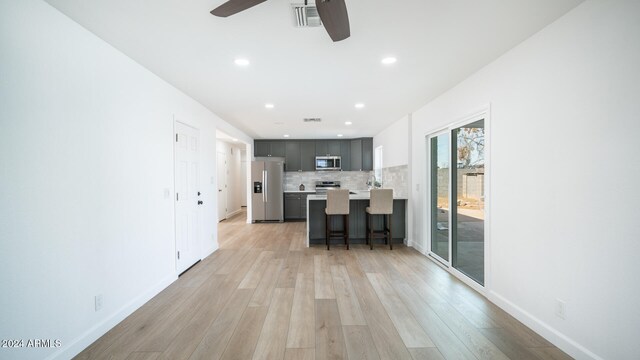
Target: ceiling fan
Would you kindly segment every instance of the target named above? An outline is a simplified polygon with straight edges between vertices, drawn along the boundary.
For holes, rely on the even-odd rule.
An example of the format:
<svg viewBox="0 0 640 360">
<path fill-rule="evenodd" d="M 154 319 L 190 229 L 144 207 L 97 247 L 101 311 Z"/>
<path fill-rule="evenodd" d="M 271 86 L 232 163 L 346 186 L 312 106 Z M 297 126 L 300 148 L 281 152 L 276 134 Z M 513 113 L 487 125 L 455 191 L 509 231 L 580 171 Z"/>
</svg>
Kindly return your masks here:
<svg viewBox="0 0 640 360">
<path fill-rule="evenodd" d="M 315 0 L 317 11 L 324 26 L 329 35 L 334 42 L 344 40 L 350 36 L 350 28 L 346 5 L 344 0 Z M 229 0 L 211 11 L 211 14 L 220 17 L 227 17 L 246 10 L 267 0 Z M 306 6 L 307 0 L 304 1 Z"/>
</svg>

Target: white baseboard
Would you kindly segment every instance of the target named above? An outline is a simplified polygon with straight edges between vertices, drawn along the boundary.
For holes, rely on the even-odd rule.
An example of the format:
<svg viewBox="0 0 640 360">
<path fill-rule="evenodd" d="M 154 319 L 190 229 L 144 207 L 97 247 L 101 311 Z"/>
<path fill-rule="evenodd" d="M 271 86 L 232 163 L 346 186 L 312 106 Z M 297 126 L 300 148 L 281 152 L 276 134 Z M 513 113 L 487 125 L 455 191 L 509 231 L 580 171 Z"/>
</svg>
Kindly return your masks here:
<svg viewBox="0 0 640 360">
<path fill-rule="evenodd" d="M 424 255 L 426 255 L 425 249 L 423 248 L 421 244 L 417 242 L 412 240 L 408 240 L 406 245 L 414 248 L 418 251 Z"/>
<path fill-rule="evenodd" d="M 604 360 L 589 350 L 585 347 L 561 333 L 555 329 L 505 298 L 494 291 L 488 291 L 487 294 L 489 300 L 499 307 L 543 337 L 575 359 Z"/>
<path fill-rule="evenodd" d="M 486 289 L 483 293 L 493 303 L 527 326 L 575 359 L 598 360 L 603 360 L 603 358 L 595 354 L 585 347 L 555 329 L 526 311 L 511 302 L 504 297 L 492 290 Z M 415 241 L 408 240 L 406 245 L 414 248 L 438 265 L 443 266 L 427 255 L 426 249 L 419 243 Z M 450 269 L 442 268 L 451 272 Z"/>
<path fill-rule="evenodd" d="M 212 254 L 217 250 L 219 249 L 219 245 L 216 241 L 216 243 L 212 248 L 205 250 L 204 255 L 203 253 L 202 259 L 204 259 L 211 255 Z"/>
<path fill-rule="evenodd" d="M 228 219 L 240 213 L 241 211 L 242 213 L 242 208 L 235 210 L 231 212 L 227 213 L 226 219 Z"/>
<path fill-rule="evenodd" d="M 79 336 L 70 342 L 67 346 L 63 346 L 60 350 L 47 357 L 46 360 L 55 360 L 70 359 L 77 355 L 86 348 L 131 314 L 172 283 L 178 278 L 176 273 L 176 275 L 169 276 L 122 307 L 99 323 L 95 325 Z"/>
</svg>

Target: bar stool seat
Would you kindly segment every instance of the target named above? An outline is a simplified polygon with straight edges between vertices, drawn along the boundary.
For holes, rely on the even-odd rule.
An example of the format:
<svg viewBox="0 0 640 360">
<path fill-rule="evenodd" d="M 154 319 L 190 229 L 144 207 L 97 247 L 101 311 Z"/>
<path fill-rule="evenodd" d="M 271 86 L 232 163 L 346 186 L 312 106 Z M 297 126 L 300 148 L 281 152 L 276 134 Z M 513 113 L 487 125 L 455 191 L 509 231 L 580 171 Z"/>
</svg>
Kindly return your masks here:
<svg viewBox="0 0 640 360">
<path fill-rule="evenodd" d="M 349 190 L 343 189 L 338 190 L 327 190 L 327 206 L 325 209 L 326 231 L 326 240 L 327 250 L 330 250 L 330 241 L 331 237 L 340 237 L 344 239 L 347 251 L 349 248 Z M 344 221 L 343 230 L 340 231 L 331 229 L 330 223 L 333 216 L 343 216 Z"/>
<path fill-rule="evenodd" d="M 393 212 L 393 189 L 372 189 L 370 192 L 370 206 L 365 209 L 367 218 L 366 225 L 366 240 L 369 245 L 371 250 L 373 250 L 373 239 L 376 238 L 385 238 L 385 244 L 388 244 L 391 251 L 393 249 L 392 242 L 391 220 Z M 383 215 L 383 226 L 382 230 L 374 231 L 371 217 L 376 215 Z"/>
</svg>

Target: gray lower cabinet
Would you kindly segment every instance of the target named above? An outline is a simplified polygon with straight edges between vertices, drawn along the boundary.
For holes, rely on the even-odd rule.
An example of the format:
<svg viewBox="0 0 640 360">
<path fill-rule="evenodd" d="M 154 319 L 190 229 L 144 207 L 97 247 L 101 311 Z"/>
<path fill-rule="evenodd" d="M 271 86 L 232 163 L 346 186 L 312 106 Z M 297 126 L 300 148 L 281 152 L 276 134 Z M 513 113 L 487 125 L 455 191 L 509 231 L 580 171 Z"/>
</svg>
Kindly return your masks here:
<svg viewBox="0 0 640 360">
<path fill-rule="evenodd" d="M 366 236 L 366 214 L 365 209 L 369 204 L 369 200 L 350 200 L 349 230 L 351 243 L 364 243 Z M 309 236 L 311 244 L 323 244 L 325 240 L 325 216 L 324 209 L 326 206 L 326 200 L 315 200 L 310 202 L 309 217 Z M 392 235 L 395 244 L 401 242 L 406 236 L 406 200 L 401 199 L 397 199 L 393 202 L 392 229 Z M 332 229 L 341 230 L 343 227 L 343 220 L 342 216 L 333 216 L 331 222 Z M 374 230 L 381 230 L 384 221 L 382 216 L 374 216 L 372 223 Z M 384 240 L 377 239 L 374 245 L 377 246 Z M 338 243 L 340 240 L 332 240 Z"/>
<path fill-rule="evenodd" d="M 307 193 L 284 193 L 284 216 L 285 220 L 297 220 L 306 219 L 307 209 Z"/>
<path fill-rule="evenodd" d="M 284 193 L 284 216 L 285 220 L 301 219 L 301 199 L 300 194 L 292 193 Z"/>
</svg>

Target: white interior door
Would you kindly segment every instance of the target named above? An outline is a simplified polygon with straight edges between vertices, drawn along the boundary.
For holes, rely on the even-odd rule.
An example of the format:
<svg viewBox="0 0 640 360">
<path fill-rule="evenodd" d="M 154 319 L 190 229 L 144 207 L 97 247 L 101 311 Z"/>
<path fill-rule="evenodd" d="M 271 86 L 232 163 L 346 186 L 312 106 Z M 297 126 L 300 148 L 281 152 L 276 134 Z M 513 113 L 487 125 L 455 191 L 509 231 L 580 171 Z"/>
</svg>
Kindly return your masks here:
<svg viewBox="0 0 640 360">
<path fill-rule="evenodd" d="M 199 207 L 202 203 L 200 199 L 199 176 L 199 130 L 176 121 L 175 126 L 176 133 L 175 142 L 175 180 L 176 192 L 175 197 L 176 247 L 177 270 L 180 274 L 200 259 L 200 230 Z"/>
<path fill-rule="evenodd" d="M 227 166 L 227 157 L 225 153 L 219 152 L 217 154 L 217 171 L 218 211 L 218 221 L 223 221 L 227 216 L 227 174 L 228 171 Z"/>
</svg>

